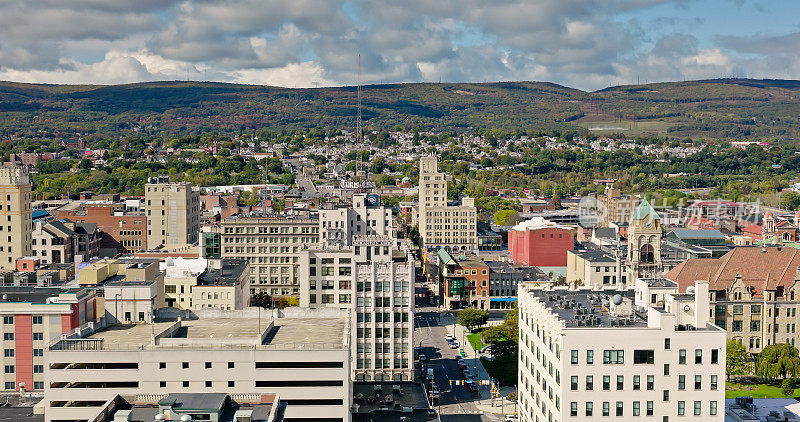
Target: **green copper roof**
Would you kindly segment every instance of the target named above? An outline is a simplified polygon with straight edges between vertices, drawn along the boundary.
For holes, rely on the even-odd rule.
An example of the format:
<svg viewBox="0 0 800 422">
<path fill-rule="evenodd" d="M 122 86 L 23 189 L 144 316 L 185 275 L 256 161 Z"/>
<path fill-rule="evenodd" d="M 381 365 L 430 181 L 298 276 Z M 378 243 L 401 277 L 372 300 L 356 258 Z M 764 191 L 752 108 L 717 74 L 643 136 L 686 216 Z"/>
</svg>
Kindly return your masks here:
<svg viewBox="0 0 800 422">
<path fill-rule="evenodd" d="M 450 253 L 445 250 L 444 248 L 440 248 L 437 252 L 437 254 L 439 257 L 440 261 L 442 265 L 446 265 L 455 260 Z"/>
<path fill-rule="evenodd" d="M 660 216 L 658 214 L 645 198 L 643 198 L 639 205 L 636 207 L 632 213 L 632 220 L 641 220 L 645 218 L 649 215 L 652 219 L 656 220 L 660 220 Z"/>
</svg>

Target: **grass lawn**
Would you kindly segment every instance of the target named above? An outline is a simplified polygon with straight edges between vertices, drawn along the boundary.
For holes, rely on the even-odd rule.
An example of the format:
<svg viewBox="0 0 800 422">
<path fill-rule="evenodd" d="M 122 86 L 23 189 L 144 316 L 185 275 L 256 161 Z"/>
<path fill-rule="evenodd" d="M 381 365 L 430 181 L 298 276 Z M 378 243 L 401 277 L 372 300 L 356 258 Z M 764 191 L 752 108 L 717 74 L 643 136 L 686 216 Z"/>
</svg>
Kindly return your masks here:
<svg viewBox="0 0 800 422">
<path fill-rule="evenodd" d="M 495 378 L 499 382 L 501 386 L 515 386 L 517 382 L 518 366 L 518 356 L 515 352 L 514 354 L 503 356 L 496 358 L 492 361 L 481 357 L 481 362 L 484 367 L 491 377 Z"/>
<path fill-rule="evenodd" d="M 481 349 L 484 345 L 481 340 L 481 334 L 479 329 L 476 329 L 473 333 L 466 336 L 473 349 L 477 351 Z"/>
<path fill-rule="evenodd" d="M 728 383 L 726 387 L 725 398 L 735 398 L 740 396 L 758 398 L 785 398 L 784 394 L 781 391 L 780 382 L 775 383 L 759 384 L 746 384 Z M 800 394 L 800 389 L 795 389 L 795 395 Z M 800 396 L 794 398 L 800 399 Z"/>
</svg>

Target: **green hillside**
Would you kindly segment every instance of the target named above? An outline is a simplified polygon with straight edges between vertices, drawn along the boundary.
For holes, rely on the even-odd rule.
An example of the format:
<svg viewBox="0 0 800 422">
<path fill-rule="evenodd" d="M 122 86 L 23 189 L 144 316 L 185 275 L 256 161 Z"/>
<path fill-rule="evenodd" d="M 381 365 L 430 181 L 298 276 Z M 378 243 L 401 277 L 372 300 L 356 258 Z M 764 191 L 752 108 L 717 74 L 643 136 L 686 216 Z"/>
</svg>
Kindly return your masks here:
<svg viewBox="0 0 800 422">
<path fill-rule="evenodd" d="M 525 82 L 458 84 L 415 83 L 411 84 L 371 85 L 363 87 L 363 117 L 366 128 L 421 127 L 441 131 L 472 131 L 484 128 L 532 132 L 569 131 L 669 137 L 719 139 L 800 139 L 800 81 L 724 79 L 613 87 L 590 93 L 549 83 Z M 218 83 L 184 82 L 161 82 L 108 86 L 43 85 L 0 82 L 0 134 L 7 136 L 83 136 L 88 139 L 125 137 L 146 135 L 173 136 L 211 132 L 228 133 L 266 128 L 273 130 L 324 127 L 347 129 L 355 126 L 356 87 L 300 89 Z"/>
</svg>

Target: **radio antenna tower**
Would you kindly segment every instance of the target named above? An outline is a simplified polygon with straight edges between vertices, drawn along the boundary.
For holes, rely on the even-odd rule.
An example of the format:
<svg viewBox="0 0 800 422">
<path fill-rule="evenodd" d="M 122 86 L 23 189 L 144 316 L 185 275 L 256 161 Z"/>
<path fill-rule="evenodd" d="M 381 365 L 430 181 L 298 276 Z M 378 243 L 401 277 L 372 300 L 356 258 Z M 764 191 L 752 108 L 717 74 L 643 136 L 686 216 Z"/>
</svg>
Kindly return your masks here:
<svg viewBox="0 0 800 422">
<path fill-rule="evenodd" d="M 357 117 L 356 140 L 356 147 L 359 148 L 363 139 L 362 126 L 361 94 L 361 63 L 360 52 L 358 56 L 357 90 Z M 363 170 L 363 158 L 362 154 L 358 154 L 358 162 L 356 176 Z"/>
</svg>

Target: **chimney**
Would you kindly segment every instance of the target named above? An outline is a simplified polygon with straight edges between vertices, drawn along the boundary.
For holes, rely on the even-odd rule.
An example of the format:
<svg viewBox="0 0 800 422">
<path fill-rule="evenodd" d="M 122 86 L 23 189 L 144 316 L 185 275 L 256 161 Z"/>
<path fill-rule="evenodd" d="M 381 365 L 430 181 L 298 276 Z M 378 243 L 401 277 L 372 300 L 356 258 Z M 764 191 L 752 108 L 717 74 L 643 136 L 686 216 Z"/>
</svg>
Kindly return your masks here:
<svg viewBox="0 0 800 422">
<path fill-rule="evenodd" d="M 709 297 L 709 288 L 708 281 L 704 280 L 696 280 L 694 285 L 695 289 L 695 307 L 694 311 L 695 317 L 695 326 L 699 329 L 705 328 L 709 319 L 709 308 L 710 304 Z"/>
</svg>

